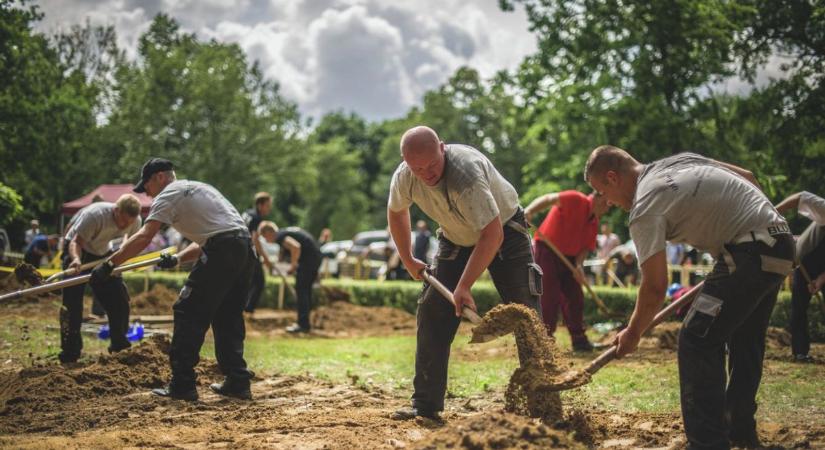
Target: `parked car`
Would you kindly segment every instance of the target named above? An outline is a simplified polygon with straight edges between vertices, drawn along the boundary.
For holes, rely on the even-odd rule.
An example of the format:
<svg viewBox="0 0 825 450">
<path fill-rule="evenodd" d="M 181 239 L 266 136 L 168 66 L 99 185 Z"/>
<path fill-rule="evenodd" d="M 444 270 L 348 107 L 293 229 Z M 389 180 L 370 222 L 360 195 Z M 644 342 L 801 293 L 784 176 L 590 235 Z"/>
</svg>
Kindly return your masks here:
<svg viewBox="0 0 825 450">
<path fill-rule="evenodd" d="M 344 260 L 347 256 L 347 252 L 353 245 L 353 240 L 344 240 L 342 241 L 333 241 L 323 244 L 320 249 L 323 257 L 320 271 L 324 275 L 329 274 L 330 276 L 337 277 L 340 275 L 340 261 Z"/>
</svg>

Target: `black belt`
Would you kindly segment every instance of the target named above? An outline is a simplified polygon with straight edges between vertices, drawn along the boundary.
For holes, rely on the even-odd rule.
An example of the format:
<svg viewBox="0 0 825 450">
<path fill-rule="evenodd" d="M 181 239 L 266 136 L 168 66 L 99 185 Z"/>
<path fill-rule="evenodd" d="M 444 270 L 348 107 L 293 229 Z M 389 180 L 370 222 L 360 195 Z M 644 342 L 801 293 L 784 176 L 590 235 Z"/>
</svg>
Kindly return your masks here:
<svg viewBox="0 0 825 450">
<path fill-rule="evenodd" d="M 235 229 L 223 232 L 222 232 L 209 237 L 204 244 L 209 244 L 210 241 L 215 241 L 228 238 L 251 238 L 249 231 L 246 229 Z"/>
</svg>

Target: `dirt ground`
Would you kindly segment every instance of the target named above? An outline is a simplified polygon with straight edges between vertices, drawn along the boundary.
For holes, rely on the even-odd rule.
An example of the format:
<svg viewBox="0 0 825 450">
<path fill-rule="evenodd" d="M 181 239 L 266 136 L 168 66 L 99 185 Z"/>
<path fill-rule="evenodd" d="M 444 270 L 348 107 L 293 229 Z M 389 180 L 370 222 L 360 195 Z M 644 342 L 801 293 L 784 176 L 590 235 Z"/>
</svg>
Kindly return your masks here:
<svg viewBox="0 0 825 450">
<path fill-rule="evenodd" d="M 214 361 L 207 358 L 198 365 L 200 402 L 190 403 L 153 397 L 149 389 L 163 386 L 169 375 L 166 336 L 156 336 L 122 353 L 66 367 L 52 361 L 36 360 L 34 366 L 5 368 L 0 373 L 0 447 L 5 448 L 257 448 L 418 448 L 423 449 L 464 448 L 468 449 L 533 448 L 681 448 L 685 446 L 679 413 L 665 414 L 621 413 L 565 404 L 563 415 L 547 422 L 506 412 L 503 389 L 468 398 L 448 399 L 442 422 L 423 419 L 399 423 L 388 418 L 393 410 L 408 402 L 408 392 L 392 391 L 370 385 L 334 383 L 310 376 L 259 374 L 253 381 L 253 401 L 228 400 L 210 392 L 206 385 L 222 378 Z M 389 308 L 365 308 L 343 302 L 335 302 L 315 312 L 318 336 L 386 335 L 415 332 L 414 316 Z M 762 440 L 778 448 L 825 448 L 825 424 L 801 417 L 780 423 L 760 422 Z M 57 318 L 59 296 L 14 301 L 0 305 L 0 319 L 31 316 Z M 135 314 L 167 314 L 176 293 L 157 289 L 132 297 Z M 294 320 L 294 312 L 261 311 L 248 320 L 250 333 L 273 334 Z M 674 361 L 672 346 L 659 344 L 661 337 L 653 335 L 640 352 L 643 360 Z M 512 341 L 490 346 L 478 354 L 461 348 L 453 358 L 476 358 L 505 354 L 517 357 L 518 350 Z M 788 350 L 769 344 L 769 355 Z M 676 324 L 661 328 L 663 334 L 676 332 Z"/>
</svg>

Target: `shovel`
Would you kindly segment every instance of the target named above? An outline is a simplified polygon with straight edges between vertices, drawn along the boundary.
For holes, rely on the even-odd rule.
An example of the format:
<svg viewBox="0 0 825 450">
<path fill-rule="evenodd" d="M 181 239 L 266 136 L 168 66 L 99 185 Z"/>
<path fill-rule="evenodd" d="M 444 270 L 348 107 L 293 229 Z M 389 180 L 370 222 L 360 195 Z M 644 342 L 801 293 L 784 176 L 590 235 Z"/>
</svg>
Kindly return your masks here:
<svg viewBox="0 0 825 450">
<path fill-rule="evenodd" d="M 0 302 L 7 300 L 15 299 L 30 295 L 34 295 L 52 291 L 85 283 L 92 277 L 89 273 L 81 276 L 25 289 L 23 289 L 0 296 Z M 160 257 L 115 267 L 112 273 L 117 274 L 136 269 L 155 265 L 161 261 Z"/>
<path fill-rule="evenodd" d="M 97 266 L 99 264 L 107 260 L 109 258 L 101 258 L 101 259 L 83 264 L 76 268 L 70 268 L 54 274 L 45 279 L 42 283 L 50 283 L 57 280 L 65 278 L 67 276 L 71 276 Z M 138 256 L 127 261 L 125 264 L 130 264 L 154 258 L 163 253 L 174 254 L 177 249 L 174 245 L 163 250 Z"/>
<path fill-rule="evenodd" d="M 434 277 L 425 269 L 420 272 L 423 279 L 440 293 L 455 307 L 455 300 L 452 292 L 438 280 Z M 466 306 L 462 307 L 462 316 L 474 324 L 479 324 L 482 320 L 476 311 Z"/>
<path fill-rule="evenodd" d="M 589 383 L 593 375 L 604 366 L 616 358 L 617 346 L 613 345 L 592 361 L 583 370 L 572 370 L 560 375 L 548 386 L 551 391 L 557 391 L 573 389 Z M 689 291 L 663 309 L 658 313 L 645 331 L 646 333 L 670 316 L 679 308 L 692 302 L 701 290 L 705 282 L 701 282 L 694 287 Z"/>
</svg>

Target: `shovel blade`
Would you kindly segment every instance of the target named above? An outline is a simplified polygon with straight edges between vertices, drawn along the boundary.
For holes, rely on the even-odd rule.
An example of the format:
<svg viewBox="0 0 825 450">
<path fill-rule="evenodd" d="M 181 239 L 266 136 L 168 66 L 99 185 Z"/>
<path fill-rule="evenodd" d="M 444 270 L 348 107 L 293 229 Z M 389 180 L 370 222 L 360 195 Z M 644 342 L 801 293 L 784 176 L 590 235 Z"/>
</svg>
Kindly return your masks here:
<svg viewBox="0 0 825 450">
<path fill-rule="evenodd" d="M 553 380 L 547 387 L 550 391 L 560 391 L 574 389 L 590 383 L 591 379 L 591 376 L 589 372 L 581 370 L 571 370 L 560 375 Z"/>
</svg>

